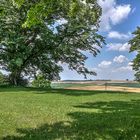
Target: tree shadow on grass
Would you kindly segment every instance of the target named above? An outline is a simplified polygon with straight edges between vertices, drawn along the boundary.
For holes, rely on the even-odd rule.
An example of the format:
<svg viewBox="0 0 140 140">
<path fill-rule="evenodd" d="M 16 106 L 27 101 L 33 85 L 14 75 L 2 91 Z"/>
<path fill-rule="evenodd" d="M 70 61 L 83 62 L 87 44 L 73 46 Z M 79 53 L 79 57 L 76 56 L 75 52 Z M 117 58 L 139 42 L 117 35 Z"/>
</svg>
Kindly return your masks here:
<svg viewBox="0 0 140 140">
<path fill-rule="evenodd" d="M 57 122 L 53 124 L 45 124 L 35 129 L 17 129 L 17 132 L 22 136 L 7 136 L 2 139 L 5 140 L 53 140 L 57 139 L 64 140 L 100 140 L 98 139 L 107 140 L 139 140 L 140 138 L 140 100 L 133 100 L 128 102 L 118 101 L 105 102 L 87 103 L 76 106 L 73 108 L 83 108 L 82 112 L 72 112 L 68 114 L 67 115 L 71 117 L 73 121 L 71 122 Z M 95 113 L 94 111 L 95 109 L 99 110 Z"/>
<path fill-rule="evenodd" d="M 102 94 L 106 93 L 110 94 L 108 93 L 113 94 L 126 94 L 130 92 L 125 92 L 121 91 L 123 92 L 119 91 L 110 91 L 96 90 L 91 90 L 93 91 L 89 90 L 81 90 L 67 89 L 52 89 L 51 88 L 50 93 L 61 94 L 61 95 L 76 96 L 89 96 L 91 95 Z M 43 92 L 39 92 L 36 94 L 44 94 L 48 93 L 45 91 Z"/>
<path fill-rule="evenodd" d="M 0 87 L 0 93 L 2 93 L 2 92 L 6 94 L 7 93 L 14 92 L 18 94 L 19 92 L 19 95 L 22 91 L 23 92 L 27 94 L 31 92 L 37 94 L 59 94 L 63 95 L 76 96 L 85 96 L 99 94 L 105 93 L 118 94 L 126 94 L 130 92 L 116 91 L 111 91 L 95 90 L 91 91 L 87 90 L 82 90 L 66 89 L 53 89 L 39 88 L 35 88 L 27 87 L 29 88 L 17 87 Z"/>
</svg>

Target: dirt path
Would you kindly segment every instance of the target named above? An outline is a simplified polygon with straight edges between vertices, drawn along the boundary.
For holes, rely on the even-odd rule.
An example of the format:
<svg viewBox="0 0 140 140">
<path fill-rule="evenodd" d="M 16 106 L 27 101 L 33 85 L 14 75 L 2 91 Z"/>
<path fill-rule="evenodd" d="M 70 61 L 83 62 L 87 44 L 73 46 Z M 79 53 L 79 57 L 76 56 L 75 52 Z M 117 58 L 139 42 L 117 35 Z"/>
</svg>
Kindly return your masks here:
<svg viewBox="0 0 140 140">
<path fill-rule="evenodd" d="M 140 93 L 140 88 L 136 88 L 126 87 L 112 86 L 106 86 L 108 87 L 102 86 L 86 86 L 82 87 L 70 87 L 66 89 L 70 89 L 83 90 L 103 90 L 116 91 L 121 91 L 132 92 L 136 92 Z"/>
</svg>

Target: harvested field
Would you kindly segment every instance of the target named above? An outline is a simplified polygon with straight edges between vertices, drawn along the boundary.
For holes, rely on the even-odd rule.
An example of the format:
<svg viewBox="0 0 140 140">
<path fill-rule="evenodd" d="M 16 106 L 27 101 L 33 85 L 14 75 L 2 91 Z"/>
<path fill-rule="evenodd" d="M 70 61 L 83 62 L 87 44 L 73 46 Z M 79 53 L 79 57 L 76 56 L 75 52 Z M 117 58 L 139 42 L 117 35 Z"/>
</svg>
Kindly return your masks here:
<svg viewBox="0 0 140 140">
<path fill-rule="evenodd" d="M 108 87 L 104 86 L 88 86 L 80 87 L 82 86 L 78 87 L 79 86 L 75 87 L 69 87 L 65 89 L 69 89 L 82 90 L 101 90 L 116 91 L 120 91 L 135 92 L 140 93 L 140 88 L 125 87 L 117 86 L 106 86 Z"/>
</svg>

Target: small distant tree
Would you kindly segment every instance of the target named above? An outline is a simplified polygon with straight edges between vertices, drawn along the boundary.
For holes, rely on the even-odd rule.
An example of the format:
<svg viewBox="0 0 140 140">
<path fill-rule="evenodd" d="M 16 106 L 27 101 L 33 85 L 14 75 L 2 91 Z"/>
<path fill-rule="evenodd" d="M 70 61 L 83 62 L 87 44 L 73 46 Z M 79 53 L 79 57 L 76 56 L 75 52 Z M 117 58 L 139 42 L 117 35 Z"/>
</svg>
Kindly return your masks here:
<svg viewBox="0 0 140 140">
<path fill-rule="evenodd" d="M 126 79 L 126 81 L 129 81 L 129 79 Z"/>
<path fill-rule="evenodd" d="M 36 78 L 36 79 L 33 80 L 32 85 L 33 87 L 46 88 L 51 88 L 51 82 L 49 80 L 45 79 L 45 78 L 42 74 L 38 74 Z"/>
</svg>

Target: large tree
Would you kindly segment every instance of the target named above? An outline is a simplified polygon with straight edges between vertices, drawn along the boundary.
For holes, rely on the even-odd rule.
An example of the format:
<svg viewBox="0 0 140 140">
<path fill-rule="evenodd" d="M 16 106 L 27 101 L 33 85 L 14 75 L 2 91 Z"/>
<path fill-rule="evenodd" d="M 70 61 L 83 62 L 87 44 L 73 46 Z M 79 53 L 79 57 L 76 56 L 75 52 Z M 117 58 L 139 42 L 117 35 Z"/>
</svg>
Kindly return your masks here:
<svg viewBox="0 0 140 140">
<path fill-rule="evenodd" d="M 133 61 L 133 65 L 132 63 L 133 69 L 133 71 L 134 69 L 136 73 L 135 74 L 136 80 L 140 82 L 140 27 L 138 27 L 136 31 L 132 34 L 134 34 L 133 40 L 132 38 L 129 43 L 130 43 L 131 46 L 130 51 L 131 52 L 136 52 L 137 53 L 135 59 Z"/>
<path fill-rule="evenodd" d="M 67 63 L 70 69 L 75 70 L 80 74 L 86 75 L 87 74 L 91 74 L 95 75 L 96 73 L 88 70 L 85 66 L 85 62 L 87 58 L 84 54 L 84 51 L 87 51 L 96 56 L 99 51 L 99 47 L 101 47 L 104 40 L 102 36 L 98 34 L 99 22 L 101 14 L 101 9 L 96 0 L 0 0 L 0 64 L 1 68 L 5 70 L 10 72 L 9 77 L 11 84 L 17 85 L 20 84 L 20 79 L 24 76 L 35 77 L 38 72 L 42 73 L 47 79 L 51 80 L 59 78 L 59 74 L 63 69 L 60 63 Z"/>
</svg>

